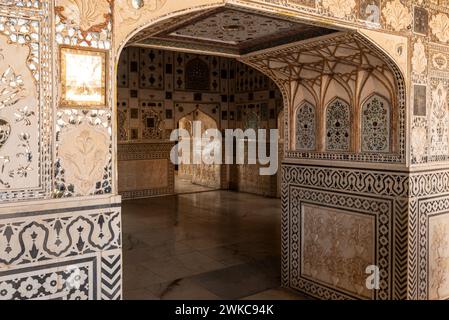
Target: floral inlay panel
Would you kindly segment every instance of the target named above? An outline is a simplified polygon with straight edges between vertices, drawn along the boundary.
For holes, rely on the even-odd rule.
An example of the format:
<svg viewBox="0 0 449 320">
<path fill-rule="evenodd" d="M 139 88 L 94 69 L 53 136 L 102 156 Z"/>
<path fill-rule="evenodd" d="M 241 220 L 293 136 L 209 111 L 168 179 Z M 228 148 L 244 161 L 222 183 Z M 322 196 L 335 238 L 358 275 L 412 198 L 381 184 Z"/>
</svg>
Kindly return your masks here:
<svg viewBox="0 0 449 320">
<path fill-rule="evenodd" d="M 303 205 L 302 210 L 303 231 L 302 248 L 302 275 L 367 298 L 372 297 L 372 292 L 366 288 L 366 282 L 367 276 L 365 272 L 368 266 L 374 265 L 374 258 L 375 246 L 374 242 L 375 226 L 375 218 L 365 215 L 361 215 L 334 209 L 308 205 Z"/>
<path fill-rule="evenodd" d="M 301 150 L 314 150 L 316 145 L 316 119 L 315 110 L 314 106 L 307 102 L 306 102 L 297 109 L 296 116 L 296 149 Z"/>
<path fill-rule="evenodd" d="M 14 190 L 14 189 L 39 187 L 39 141 L 36 134 L 39 130 L 39 97 L 37 84 L 27 63 L 30 51 L 26 45 L 14 45 L 4 36 L 0 34 L 0 190 Z"/>
<path fill-rule="evenodd" d="M 351 124 L 351 113 L 349 105 L 341 99 L 335 99 L 328 107 L 326 113 L 326 149 L 330 151 L 349 151 L 350 147 L 351 131 L 350 132 Z"/>
<path fill-rule="evenodd" d="M 362 151 L 369 152 L 390 152 L 390 129 L 391 123 L 390 118 L 391 108 L 389 102 L 380 96 L 374 95 L 366 101 L 362 107 L 362 117 L 361 121 L 362 129 Z"/>
</svg>

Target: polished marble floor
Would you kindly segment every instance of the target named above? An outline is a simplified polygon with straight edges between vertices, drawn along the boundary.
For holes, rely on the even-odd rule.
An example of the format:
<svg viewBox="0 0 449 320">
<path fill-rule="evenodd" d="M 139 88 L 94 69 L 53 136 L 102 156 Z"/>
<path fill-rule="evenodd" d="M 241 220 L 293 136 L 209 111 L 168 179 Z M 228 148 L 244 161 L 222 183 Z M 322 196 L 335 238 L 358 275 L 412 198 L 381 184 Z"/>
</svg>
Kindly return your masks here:
<svg viewBox="0 0 449 320">
<path fill-rule="evenodd" d="M 175 175 L 175 193 L 178 194 L 186 194 L 204 192 L 213 191 L 214 189 L 207 187 L 194 184 L 189 180 Z"/>
<path fill-rule="evenodd" d="M 127 201 L 123 206 L 124 252 L 124 299 L 171 299 L 206 300 L 227 299 L 286 300 L 306 298 L 279 287 L 280 281 L 280 200 L 239 193 L 223 191 L 212 191 L 166 197 Z"/>
</svg>

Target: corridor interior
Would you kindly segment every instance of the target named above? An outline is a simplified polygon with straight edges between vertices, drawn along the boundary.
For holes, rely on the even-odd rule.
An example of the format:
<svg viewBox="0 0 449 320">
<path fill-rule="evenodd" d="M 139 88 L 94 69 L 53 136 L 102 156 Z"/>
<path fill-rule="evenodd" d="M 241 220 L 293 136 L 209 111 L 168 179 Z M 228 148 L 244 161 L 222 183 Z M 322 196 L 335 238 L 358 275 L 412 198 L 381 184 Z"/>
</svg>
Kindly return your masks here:
<svg viewBox="0 0 449 320">
<path fill-rule="evenodd" d="M 212 191 L 206 192 L 127 201 L 123 205 L 124 253 L 124 299 L 136 300 L 182 299 L 193 300 L 254 299 L 259 300 L 272 299 L 293 300 L 305 298 L 295 293 L 280 288 L 280 200 L 229 191 Z"/>
<path fill-rule="evenodd" d="M 239 57 L 252 52 L 301 40 L 328 35 L 337 31 L 232 8 L 219 8 L 205 11 L 194 19 L 182 19 L 166 30 L 158 31 L 144 30 L 131 39 L 121 54 L 117 72 L 118 153 L 118 190 L 123 199 L 123 238 L 124 299 L 305 299 L 305 297 L 281 288 L 281 229 L 280 172 L 273 176 L 260 176 L 260 164 L 214 164 L 174 165 L 170 158 L 174 145 L 190 140 L 190 158 L 198 149 L 195 141 L 195 123 L 201 122 L 202 134 L 213 128 L 223 132 L 227 129 L 279 130 L 279 139 L 265 141 L 268 151 L 275 142 L 279 163 L 283 157 L 284 113 L 283 95 L 277 84 L 265 74 L 239 61 Z M 188 132 L 190 137 L 171 141 L 171 135 L 176 128 Z M 209 142 L 203 138 L 201 147 Z"/>
</svg>

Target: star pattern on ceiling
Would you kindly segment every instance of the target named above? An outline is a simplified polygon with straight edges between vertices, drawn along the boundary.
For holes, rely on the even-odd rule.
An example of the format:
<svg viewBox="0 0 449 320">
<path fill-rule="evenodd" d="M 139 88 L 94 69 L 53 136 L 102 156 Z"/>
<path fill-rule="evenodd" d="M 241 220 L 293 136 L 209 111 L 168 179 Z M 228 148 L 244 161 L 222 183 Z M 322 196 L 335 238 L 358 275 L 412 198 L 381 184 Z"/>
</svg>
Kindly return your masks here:
<svg viewBox="0 0 449 320">
<path fill-rule="evenodd" d="M 226 53 L 237 56 L 251 52 L 281 45 L 290 42 L 303 40 L 336 32 L 335 30 L 305 24 L 258 13 L 244 11 L 231 8 L 218 8 L 194 17 L 190 16 L 186 19 L 181 19 L 164 31 L 148 33 L 145 37 L 134 38 L 134 45 L 154 45 L 206 51 Z"/>
</svg>

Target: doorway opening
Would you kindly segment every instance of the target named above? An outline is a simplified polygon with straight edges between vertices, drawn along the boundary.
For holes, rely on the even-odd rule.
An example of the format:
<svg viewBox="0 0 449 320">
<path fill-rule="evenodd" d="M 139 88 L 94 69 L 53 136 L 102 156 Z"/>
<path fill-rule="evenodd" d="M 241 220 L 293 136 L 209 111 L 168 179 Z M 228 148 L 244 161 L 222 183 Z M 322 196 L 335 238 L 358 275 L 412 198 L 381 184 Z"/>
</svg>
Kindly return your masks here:
<svg viewBox="0 0 449 320">
<path fill-rule="evenodd" d="M 237 60 L 245 54 L 336 32 L 330 29 L 307 25 L 264 14 L 233 8 L 224 7 L 207 11 L 193 19 L 181 19 L 169 28 L 155 34 L 144 30 L 133 38 L 121 53 L 117 76 L 118 144 L 119 192 L 125 200 L 123 206 L 124 254 L 124 297 L 144 299 L 193 299 L 298 298 L 303 297 L 280 289 L 281 241 L 280 169 L 275 176 L 263 176 L 259 174 L 261 165 L 248 163 L 237 165 L 175 165 L 170 160 L 171 151 L 179 141 L 169 141 L 174 129 L 183 129 L 190 132 L 195 121 L 201 122 L 203 132 L 213 128 L 222 131 L 228 129 L 281 130 L 277 152 L 282 158 L 284 133 L 283 124 L 284 106 L 283 95 L 274 81 L 259 71 Z"/>
</svg>

